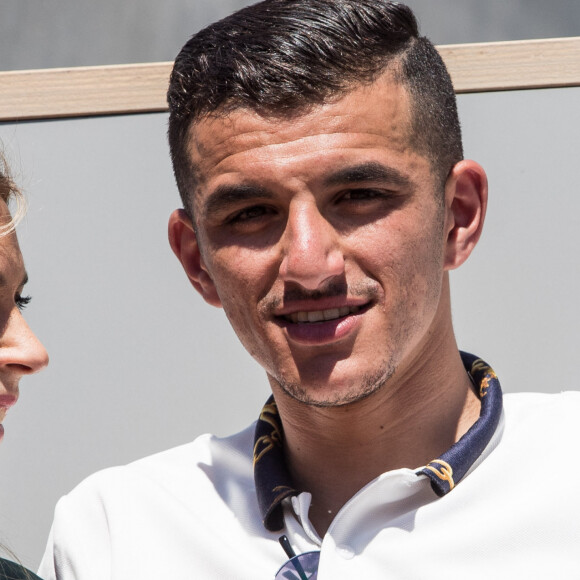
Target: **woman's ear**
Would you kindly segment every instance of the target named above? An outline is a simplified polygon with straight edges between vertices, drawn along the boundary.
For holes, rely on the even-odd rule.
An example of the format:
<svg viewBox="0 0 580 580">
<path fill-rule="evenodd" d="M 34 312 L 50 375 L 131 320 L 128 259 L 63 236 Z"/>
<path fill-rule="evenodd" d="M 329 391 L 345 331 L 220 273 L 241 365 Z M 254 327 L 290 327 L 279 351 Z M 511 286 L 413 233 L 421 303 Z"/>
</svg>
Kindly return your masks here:
<svg viewBox="0 0 580 580">
<path fill-rule="evenodd" d="M 444 268 L 450 270 L 457 268 L 466 261 L 478 241 L 482 231 L 487 207 L 487 177 L 485 172 L 479 164 L 471 160 L 462 160 L 454 166 L 447 180 L 445 188 L 446 220 L 447 239 L 446 244 Z"/>
<path fill-rule="evenodd" d="M 201 254 L 195 231 L 191 221 L 183 209 L 177 209 L 170 215 L 168 226 L 168 234 L 170 246 L 180 262 L 193 286 L 209 304 L 220 308 L 221 302 L 213 280 L 209 274 Z"/>
</svg>

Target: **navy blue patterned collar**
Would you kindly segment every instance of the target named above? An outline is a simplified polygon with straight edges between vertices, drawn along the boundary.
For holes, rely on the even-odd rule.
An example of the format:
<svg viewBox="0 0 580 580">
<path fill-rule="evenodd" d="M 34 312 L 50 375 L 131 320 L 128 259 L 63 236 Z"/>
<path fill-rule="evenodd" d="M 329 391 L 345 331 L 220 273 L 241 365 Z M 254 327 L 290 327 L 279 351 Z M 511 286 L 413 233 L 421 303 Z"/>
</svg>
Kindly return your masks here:
<svg viewBox="0 0 580 580">
<path fill-rule="evenodd" d="M 439 496 L 445 495 L 462 479 L 490 441 L 498 425 L 502 410 L 502 394 L 499 381 L 494 371 L 487 363 L 473 355 L 461 352 L 462 361 L 477 388 L 481 402 L 480 417 L 460 440 L 439 457 L 417 472 L 427 476 L 435 493 Z M 263 408 L 256 426 L 254 450 L 254 476 L 258 501 L 264 525 L 268 531 L 278 531 L 284 527 L 283 515 L 281 507 L 282 500 L 299 493 L 293 486 L 285 461 L 283 449 L 283 429 L 274 398 L 270 397 Z"/>
</svg>

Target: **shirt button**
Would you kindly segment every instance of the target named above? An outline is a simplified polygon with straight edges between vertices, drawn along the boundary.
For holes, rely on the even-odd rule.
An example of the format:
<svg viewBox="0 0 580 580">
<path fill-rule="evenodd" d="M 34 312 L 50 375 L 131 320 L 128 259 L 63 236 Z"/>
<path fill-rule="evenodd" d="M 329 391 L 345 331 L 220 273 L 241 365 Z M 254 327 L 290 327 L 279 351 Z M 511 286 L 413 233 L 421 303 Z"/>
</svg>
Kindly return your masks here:
<svg viewBox="0 0 580 580">
<path fill-rule="evenodd" d="M 344 559 L 349 560 L 353 558 L 355 554 L 354 553 L 353 549 L 349 546 L 345 545 L 340 545 L 336 547 L 336 551 L 338 555 L 342 557 Z"/>
</svg>

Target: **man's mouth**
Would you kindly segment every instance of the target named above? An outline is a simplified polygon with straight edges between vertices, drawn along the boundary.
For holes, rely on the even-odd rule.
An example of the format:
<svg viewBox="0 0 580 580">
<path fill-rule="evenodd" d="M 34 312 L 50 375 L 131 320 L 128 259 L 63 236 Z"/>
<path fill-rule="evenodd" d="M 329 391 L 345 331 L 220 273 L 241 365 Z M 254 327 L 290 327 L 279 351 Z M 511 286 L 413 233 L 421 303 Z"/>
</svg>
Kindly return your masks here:
<svg viewBox="0 0 580 580">
<path fill-rule="evenodd" d="M 344 306 L 344 307 L 324 309 L 325 310 L 303 311 L 299 311 L 282 316 L 286 321 L 293 323 L 313 323 L 330 321 L 359 313 L 365 306 Z"/>
</svg>

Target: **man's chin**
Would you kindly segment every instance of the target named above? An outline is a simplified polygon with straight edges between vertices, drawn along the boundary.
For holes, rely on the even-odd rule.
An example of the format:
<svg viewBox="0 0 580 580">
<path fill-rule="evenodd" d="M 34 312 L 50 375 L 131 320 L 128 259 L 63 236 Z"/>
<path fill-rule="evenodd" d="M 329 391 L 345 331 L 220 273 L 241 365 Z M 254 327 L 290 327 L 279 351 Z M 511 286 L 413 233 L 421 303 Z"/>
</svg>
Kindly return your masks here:
<svg viewBox="0 0 580 580">
<path fill-rule="evenodd" d="M 357 403 L 366 399 L 380 390 L 394 373 L 394 367 L 387 366 L 374 374 L 363 376 L 361 380 L 345 385 L 334 385 L 329 382 L 323 384 L 295 383 L 282 382 L 276 381 L 283 392 L 297 402 L 314 407 L 340 407 Z"/>
</svg>

